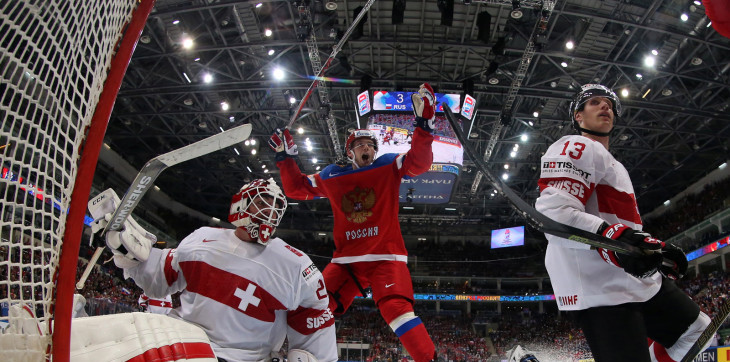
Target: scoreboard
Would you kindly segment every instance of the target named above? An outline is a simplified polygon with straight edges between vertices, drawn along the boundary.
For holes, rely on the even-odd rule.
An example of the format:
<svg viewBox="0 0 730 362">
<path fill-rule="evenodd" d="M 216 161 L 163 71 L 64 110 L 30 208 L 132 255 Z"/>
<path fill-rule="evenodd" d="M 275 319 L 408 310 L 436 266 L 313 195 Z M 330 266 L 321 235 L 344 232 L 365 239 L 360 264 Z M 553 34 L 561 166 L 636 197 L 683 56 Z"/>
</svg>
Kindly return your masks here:
<svg viewBox="0 0 730 362">
<path fill-rule="evenodd" d="M 378 91 L 373 91 L 373 111 L 413 112 L 413 106 L 411 96 L 414 92 L 400 92 Z M 443 112 L 442 102 L 448 104 L 454 114 L 459 114 L 460 96 L 459 94 L 449 94 L 435 93 L 437 106 L 436 113 Z"/>
<path fill-rule="evenodd" d="M 416 177 L 407 177 L 401 180 L 400 201 L 418 204 L 440 204 L 449 203 L 463 163 L 463 149 L 448 121 L 443 114 L 443 104 L 447 105 L 455 114 L 460 114 L 460 94 L 448 94 L 436 93 L 437 104 L 433 144 L 432 148 L 434 159 L 431 169 L 425 173 Z M 358 94 L 357 107 L 359 115 L 367 117 L 367 128 L 374 131 L 379 145 L 379 154 L 409 152 L 414 128 L 413 104 L 411 98 L 412 92 L 373 91 L 371 99 L 369 91 Z M 473 112 L 474 99 L 467 96 L 471 103 L 467 107 Z"/>
</svg>

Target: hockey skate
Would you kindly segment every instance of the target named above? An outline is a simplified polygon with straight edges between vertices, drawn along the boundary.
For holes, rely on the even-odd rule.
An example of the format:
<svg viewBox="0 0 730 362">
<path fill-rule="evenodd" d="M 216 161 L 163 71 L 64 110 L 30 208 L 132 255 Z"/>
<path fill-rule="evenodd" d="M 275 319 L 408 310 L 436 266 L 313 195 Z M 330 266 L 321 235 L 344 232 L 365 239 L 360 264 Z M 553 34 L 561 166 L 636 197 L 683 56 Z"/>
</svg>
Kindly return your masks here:
<svg viewBox="0 0 730 362">
<path fill-rule="evenodd" d="M 518 345 L 507 351 L 508 362 L 540 362 L 532 353 Z"/>
</svg>

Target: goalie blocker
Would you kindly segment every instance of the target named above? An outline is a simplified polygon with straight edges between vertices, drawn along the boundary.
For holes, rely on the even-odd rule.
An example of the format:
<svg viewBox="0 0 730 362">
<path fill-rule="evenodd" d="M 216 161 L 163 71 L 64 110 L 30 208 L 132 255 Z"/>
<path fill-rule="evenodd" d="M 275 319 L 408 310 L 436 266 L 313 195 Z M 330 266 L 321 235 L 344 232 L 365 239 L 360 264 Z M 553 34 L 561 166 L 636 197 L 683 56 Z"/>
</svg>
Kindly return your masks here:
<svg viewBox="0 0 730 362">
<path fill-rule="evenodd" d="M 144 229 L 130 216 L 124 219 L 122 228 L 119 230 L 110 230 L 106 235 L 106 244 L 110 249 L 114 255 L 114 261 L 117 266 L 123 268 L 135 266 L 138 262 L 147 260 L 149 256 L 150 250 L 157 240 L 156 236 Z M 120 204 L 120 199 L 113 189 L 110 188 L 104 191 L 89 201 L 88 206 L 89 211 L 94 221 L 91 226 L 92 228 L 92 233 L 102 230 L 111 222 L 112 214 Z"/>
</svg>

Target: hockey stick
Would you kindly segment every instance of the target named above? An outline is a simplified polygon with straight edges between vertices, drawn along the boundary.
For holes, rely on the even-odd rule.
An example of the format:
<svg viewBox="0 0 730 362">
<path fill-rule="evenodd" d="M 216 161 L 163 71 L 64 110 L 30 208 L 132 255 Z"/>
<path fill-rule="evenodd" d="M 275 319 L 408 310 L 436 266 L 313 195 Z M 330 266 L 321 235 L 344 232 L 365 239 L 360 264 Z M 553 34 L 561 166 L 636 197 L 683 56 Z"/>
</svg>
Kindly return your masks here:
<svg viewBox="0 0 730 362">
<path fill-rule="evenodd" d="M 541 232 L 565 238 L 573 241 L 622 253 L 638 256 L 644 255 L 644 251 L 638 247 L 574 227 L 557 222 L 539 212 L 523 200 L 489 170 L 484 162 L 469 143 L 455 116 L 447 104 L 443 102 L 442 106 L 448 120 L 467 154 L 475 163 L 478 169 L 485 175 L 492 186 L 505 197 L 514 209 L 521 215 L 536 229 Z M 664 263 L 668 265 L 674 265 L 674 263 L 665 259 Z"/>
<path fill-rule="evenodd" d="M 135 178 L 113 214 L 111 220 L 100 234 L 101 237 L 109 231 L 117 231 L 121 229 L 125 221 L 162 171 L 169 167 L 210 153 L 231 146 L 248 138 L 252 130 L 252 124 L 245 124 L 201 140 L 191 144 L 153 158 L 146 163 Z M 96 250 L 76 285 L 76 289 L 82 289 L 90 273 L 105 247 L 100 245 Z"/>
<path fill-rule="evenodd" d="M 680 361 L 681 362 L 689 362 L 694 360 L 698 354 L 702 352 L 701 348 L 707 344 L 709 340 L 713 337 L 730 313 L 730 300 L 726 300 L 724 304 L 720 308 L 717 315 L 712 320 L 705 330 Z"/>
<path fill-rule="evenodd" d="M 293 125 L 313 91 L 319 83 L 321 78 L 329 67 L 336 56 L 344 45 L 344 44 L 350 36 L 356 26 L 367 13 L 375 0 L 368 0 L 350 26 L 344 34 L 338 43 L 334 46 L 332 51 L 325 63 L 314 77 L 314 80 L 306 92 L 295 111 L 292 115 L 289 122 L 285 128 L 289 128 Z"/>
</svg>

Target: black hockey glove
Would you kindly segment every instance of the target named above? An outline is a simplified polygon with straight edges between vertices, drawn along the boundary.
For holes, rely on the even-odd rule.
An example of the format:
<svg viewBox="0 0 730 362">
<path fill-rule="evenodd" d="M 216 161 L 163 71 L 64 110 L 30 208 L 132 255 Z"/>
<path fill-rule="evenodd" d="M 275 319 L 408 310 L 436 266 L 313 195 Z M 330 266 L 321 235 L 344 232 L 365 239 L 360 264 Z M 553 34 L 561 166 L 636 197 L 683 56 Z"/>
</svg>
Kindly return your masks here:
<svg viewBox="0 0 730 362">
<path fill-rule="evenodd" d="M 288 129 L 284 129 L 284 131 L 277 129 L 274 133 L 270 138 L 268 142 L 269 146 L 276 152 L 276 161 L 282 161 L 288 157 L 296 157 L 298 154 L 297 146 L 294 142 L 292 137 Z"/>
<path fill-rule="evenodd" d="M 678 280 L 684 276 L 688 267 L 688 262 L 685 254 L 682 249 L 672 244 L 666 243 L 662 251 L 662 256 L 675 264 L 669 266 L 662 264 L 658 271 L 665 277 L 674 280 Z"/>
<path fill-rule="evenodd" d="M 436 103 L 435 95 L 432 88 L 428 83 L 424 83 L 420 87 L 419 91 L 411 95 L 414 114 L 416 117 L 414 126 L 421 128 L 429 133 L 433 132 L 435 123 L 435 115 Z"/>
<path fill-rule="evenodd" d="M 598 248 L 599 254 L 604 261 L 617 267 L 621 267 L 628 273 L 637 278 L 645 278 L 650 276 L 657 272 L 662 263 L 663 257 L 660 250 L 664 247 L 665 243 L 644 232 L 635 230 L 621 223 L 609 225 L 605 223 L 598 229 L 598 233 L 615 240 L 623 242 L 640 248 L 645 251 L 645 255 L 637 256 L 616 252 L 602 248 Z"/>
</svg>

